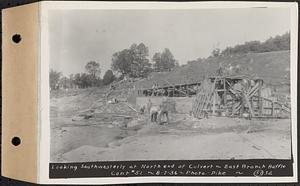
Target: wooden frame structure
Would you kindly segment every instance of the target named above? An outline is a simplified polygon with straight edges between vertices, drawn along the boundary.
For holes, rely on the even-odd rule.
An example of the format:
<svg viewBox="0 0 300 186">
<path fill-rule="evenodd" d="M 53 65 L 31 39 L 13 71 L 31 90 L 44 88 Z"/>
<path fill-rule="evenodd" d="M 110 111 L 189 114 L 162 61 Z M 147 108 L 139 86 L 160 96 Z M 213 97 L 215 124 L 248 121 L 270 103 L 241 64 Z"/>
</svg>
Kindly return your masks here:
<svg viewBox="0 0 300 186">
<path fill-rule="evenodd" d="M 201 86 L 195 98 L 192 111 L 194 117 L 199 118 L 207 117 L 209 115 L 227 116 L 236 117 L 278 117 L 289 117 L 290 113 L 290 108 L 286 105 L 270 98 L 262 97 L 263 85 L 263 79 L 252 79 L 246 76 L 232 76 L 228 77 L 214 76 L 216 77 L 211 77 L 203 81 Z"/>
<path fill-rule="evenodd" d="M 174 85 L 165 80 L 168 86 L 159 86 L 155 83 L 151 88 L 141 89 L 137 90 L 137 96 L 142 97 L 157 97 L 161 96 L 176 97 L 194 97 L 192 108 L 192 113 L 195 118 L 202 118 L 211 115 L 219 116 L 238 117 L 265 117 L 273 118 L 290 117 L 290 106 L 278 101 L 271 96 L 266 96 L 262 95 L 265 88 L 263 80 L 258 78 L 251 78 L 245 75 L 238 75 L 234 76 L 212 76 L 207 78 L 200 82 L 185 84 L 178 84 Z"/>
<path fill-rule="evenodd" d="M 140 97 L 147 96 L 145 97 L 154 96 L 159 96 L 178 97 L 185 97 L 195 95 L 197 94 L 197 91 L 201 85 L 201 83 L 197 83 L 181 84 L 172 85 L 171 83 L 168 83 L 168 86 L 155 86 L 154 84 L 152 88 L 148 88 L 142 89 L 137 90 L 138 96 L 142 96 Z"/>
</svg>

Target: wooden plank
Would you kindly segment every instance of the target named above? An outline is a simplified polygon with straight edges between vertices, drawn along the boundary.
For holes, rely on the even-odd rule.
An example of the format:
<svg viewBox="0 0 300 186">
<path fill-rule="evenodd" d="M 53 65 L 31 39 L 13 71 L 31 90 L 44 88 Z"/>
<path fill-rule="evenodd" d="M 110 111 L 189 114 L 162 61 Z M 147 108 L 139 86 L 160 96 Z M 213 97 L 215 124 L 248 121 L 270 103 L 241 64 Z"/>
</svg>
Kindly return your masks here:
<svg viewBox="0 0 300 186">
<path fill-rule="evenodd" d="M 258 83 L 253 87 L 251 89 L 247 94 L 248 97 L 252 97 L 259 89 L 259 83 Z"/>
<path fill-rule="evenodd" d="M 125 102 L 121 102 L 123 103 L 131 109 L 136 112 L 139 113 L 138 111 L 127 103 Z"/>
<path fill-rule="evenodd" d="M 215 115 L 216 114 L 215 112 L 216 106 L 215 108 L 216 100 L 216 94 L 217 93 L 213 92 L 213 101 L 212 114 Z"/>
<path fill-rule="evenodd" d="M 251 117 L 255 116 L 255 115 L 251 107 L 251 105 L 249 101 L 249 99 L 245 94 L 244 96 L 246 103 L 248 106 L 249 112 L 250 110 Z"/>
<path fill-rule="evenodd" d="M 259 82 L 260 87 L 259 85 L 258 94 L 258 100 L 259 98 L 258 102 L 259 112 L 259 116 L 262 116 L 263 107 L 262 103 L 261 90 L 261 85 Z"/>
<path fill-rule="evenodd" d="M 274 106 L 274 102 L 272 102 L 271 106 L 272 104 L 272 108 L 271 115 L 274 116 L 275 111 Z"/>
</svg>

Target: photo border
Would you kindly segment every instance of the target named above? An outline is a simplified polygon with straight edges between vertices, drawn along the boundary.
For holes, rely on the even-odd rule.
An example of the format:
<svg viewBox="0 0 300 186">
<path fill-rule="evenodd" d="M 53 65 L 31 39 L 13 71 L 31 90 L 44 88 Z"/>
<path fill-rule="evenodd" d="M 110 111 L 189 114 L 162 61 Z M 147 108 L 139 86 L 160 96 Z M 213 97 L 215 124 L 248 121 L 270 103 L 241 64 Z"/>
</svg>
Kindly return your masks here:
<svg viewBox="0 0 300 186">
<path fill-rule="evenodd" d="M 116 3 L 108 2 L 96 2 L 92 1 L 87 3 L 85 2 L 41 2 L 41 47 L 40 56 L 41 62 L 40 81 L 40 115 L 39 119 L 40 125 L 40 149 L 39 147 L 40 157 L 39 162 L 40 182 L 54 184 L 52 183 L 67 184 L 96 184 L 129 183 L 151 183 L 155 182 L 166 183 L 181 183 L 185 182 L 192 183 L 234 183 L 249 183 L 249 181 L 253 183 L 270 182 L 268 183 L 283 182 L 297 182 L 298 176 L 298 171 L 297 167 L 298 163 L 298 154 L 297 147 L 298 143 L 297 138 L 297 68 L 291 68 L 291 83 L 292 135 L 292 145 L 294 162 L 293 167 L 293 172 L 296 174 L 291 178 L 284 178 L 280 177 L 276 178 L 260 177 L 249 177 L 245 178 L 237 177 L 189 177 L 185 178 L 171 177 L 153 177 L 149 178 L 141 177 L 134 177 L 126 178 L 122 177 L 106 178 L 95 178 L 49 179 L 49 170 L 45 169 L 50 161 L 50 133 L 49 110 L 49 53 L 49 40 L 47 30 L 48 26 L 47 24 L 48 10 L 55 9 L 95 9 L 95 7 L 101 7 L 101 9 L 133 9 L 133 4 L 136 9 L 148 8 L 146 9 L 178 9 L 179 6 L 180 9 L 225 8 L 247 8 L 260 6 L 265 7 L 286 7 L 291 8 L 291 67 L 297 67 L 297 53 L 298 49 L 297 43 L 298 39 L 298 13 L 297 4 L 293 3 L 247 2 L 197 2 L 173 3 L 141 2 L 143 3 L 129 2 Z"/>
</svg>

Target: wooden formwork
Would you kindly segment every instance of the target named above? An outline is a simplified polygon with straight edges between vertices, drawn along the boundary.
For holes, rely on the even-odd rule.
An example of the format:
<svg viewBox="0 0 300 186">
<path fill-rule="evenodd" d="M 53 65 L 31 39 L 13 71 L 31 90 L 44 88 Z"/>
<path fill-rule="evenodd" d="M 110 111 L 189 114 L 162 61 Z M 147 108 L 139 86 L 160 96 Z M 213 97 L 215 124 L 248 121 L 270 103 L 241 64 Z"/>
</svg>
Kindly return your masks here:
<svg viewBox="0 0 300 186">
<path fill-rule="evenodd" d="M 193 103 L 192 111 L 194 116 L 195 117 L 200 118 L 204 117 L 208 114 L 208 110 L 214 110 L 212 111 L 216 110 L 213 108 L 215 100 L 214 93 L 215 95 L 215 85 L 216 79 L 213 84 L 208 80 L 204 80 L 195 98 L 195 100 Z"/>
<path fill-rule="evenodd" d="M 237 117 L 245 116 L 254 117 L 289 117 L 290 111 L 289 106 L 267 97 L 262 97 L 263 84 L 263 80 L 259 79 L 251 79 L 246 76 L 224 77 L 220 77 L 211 77 L 204 80 L 194 100 L 192 112 L 195 118 L 202 118 L 208 115 L 217 115 Z"/>
</svg>

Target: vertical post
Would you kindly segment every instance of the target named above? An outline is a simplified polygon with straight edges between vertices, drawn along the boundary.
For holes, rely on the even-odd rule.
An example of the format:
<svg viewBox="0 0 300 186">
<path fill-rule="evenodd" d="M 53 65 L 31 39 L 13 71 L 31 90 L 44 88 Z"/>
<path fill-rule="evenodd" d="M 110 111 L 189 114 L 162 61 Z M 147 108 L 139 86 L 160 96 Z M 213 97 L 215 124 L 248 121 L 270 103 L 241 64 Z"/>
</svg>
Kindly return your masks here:
<svg viewBox="0 0 300 186">
<path fill-rule="evenodd" d="M 180 96 L 182 92 L 181 93 L 182 89 L 182 85 L 179 85 L 179 91 L 178 92 L 180 98 Z"/>
<path fill-rule="evenodd" d="M 227 94 L 226 83 L 226 79 L 224 79 L 224 91 L 223 96 L 224 106 L 228 105 L 227 104 Z"/>
<path fill-rule="evenodd" d="M 185 92 L 188 97 L 188 85 L 185 85 Z"/>
<path fill-rule="evenodd" d="M 188 89 L 188 85 L 185 86 L 186 95 L 188 96 L 189 94 Z"/>
<path fill-rule="evenodd" d="M 259 80 L 259 84 L 258 97 L 258 102 L 259 112 L 259 116 L 262 116 L 263 112 L 263 105 L 261 95 L 262 84 L 261 80 Z"/>
<path fill-rule="evenodd" d="M 173 91 L 173 97 L 175 97 L 175 86 L 174 84 Z"/>
<path fill-rule="evenodd" d="M 215 106 L 216 102 L 216 98 L 215 91 L 213 93 L 213 106 L 212 111 L 213 111 L 212 113 L 215 117 L 215 108 L 216 110 Z"/>
<path fill-rule="evenodd" d="M 253 101 L 253 95 L 250 99 L 250 103 L 251 107 L 252 108 L 254 113 L 255 113 L 255 111 Z"/>
<path fill-rule="evenodd" d="M 274 116 L 274 102 L 272 100 L 272 108 L 271 115 Z"/>
</svg>

